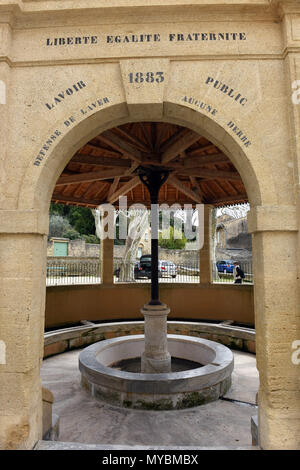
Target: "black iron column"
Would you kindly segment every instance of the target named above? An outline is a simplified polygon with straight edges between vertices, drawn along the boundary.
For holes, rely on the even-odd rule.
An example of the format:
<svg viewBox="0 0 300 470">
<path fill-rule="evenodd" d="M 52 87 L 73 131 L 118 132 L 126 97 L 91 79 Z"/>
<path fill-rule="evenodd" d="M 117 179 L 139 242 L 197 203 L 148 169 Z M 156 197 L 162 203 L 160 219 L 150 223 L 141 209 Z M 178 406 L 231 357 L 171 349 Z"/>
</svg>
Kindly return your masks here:
<svg viewBox="0 0 300 470">
<path fill-rule="evenodd" d="M 138 167 L 138 173 L 142 182 L 149 190 L 151 202 L 151 299 L 148 305 L 161 305 L 159 298 L 158 269 L 158 233 L 159 221 L 158 200 L 159 190 L 168 178 L 169 172 L 168 170 L 158 167 Z"/>
</svg>

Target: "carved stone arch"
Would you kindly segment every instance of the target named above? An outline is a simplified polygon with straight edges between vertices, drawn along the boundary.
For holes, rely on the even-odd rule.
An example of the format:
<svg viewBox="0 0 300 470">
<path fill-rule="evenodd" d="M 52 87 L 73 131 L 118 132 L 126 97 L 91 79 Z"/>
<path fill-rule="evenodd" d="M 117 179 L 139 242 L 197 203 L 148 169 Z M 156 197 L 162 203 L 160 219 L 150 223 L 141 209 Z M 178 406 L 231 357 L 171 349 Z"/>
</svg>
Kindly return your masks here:
<svg viewBox="0 0 300 470">
<path fill-rule="evenodd" d="M 123 102 L 116 105 L 108 106 L 104 109 L 83 120 L 73 127 L 67 130 L 53 145 L 44 160 L 39 166 L 35 166 L 33 159 L 27 169 L 19 194 L 18 203 L 18 210 L 37 210 L 43 213 L 47 212 L 55 184 L 62 171 L 75 152 L 88 141 L 100 133 L 113 127 L 121 125 L 127 122 L 135 122 L 144 120 L 139 111 L 140 118 L 132 117 L 128 111 L 127 104 Z M 208 139 L 222 150 L 230 159 L 240 173 L 252 206 L 269 205 L 277 205 L 277 194 L 275 190 L 271 172 L 268 163 L 259 152 L 242 148 L 233 136 L 213 117 L 208 117 L 185 106 L 175 103 L 165 102 L 161 121 L 177 124 L 191 129 Z M 145 110 L 145 121 L 157 120 L 155 105 L 153 116 L 151 116 L 151 105 L 141 105 Z"/>
</svg>

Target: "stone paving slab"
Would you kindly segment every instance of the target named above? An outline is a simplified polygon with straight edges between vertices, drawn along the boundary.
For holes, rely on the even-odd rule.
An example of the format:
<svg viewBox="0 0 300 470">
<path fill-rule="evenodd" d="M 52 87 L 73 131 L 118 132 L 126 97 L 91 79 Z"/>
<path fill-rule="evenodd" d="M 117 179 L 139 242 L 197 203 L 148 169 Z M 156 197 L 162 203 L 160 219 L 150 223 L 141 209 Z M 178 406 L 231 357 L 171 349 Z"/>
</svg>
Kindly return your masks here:
<svg viewBox="0 0 300 470">
<path fill-rule="evenodd" d="M 80 373 L 78 367 L 78 356 L 80 351 L 76 350 L 48 358 L 43 361 L 41 375 L 44 386 L 52 391 L 54 397 L 53 412 L 60 416 L 60 441 L 77 443 L 110 446 L 165 446 L 170 449 L 179 446 L 190 446 L 216 448 L 216 446 L 237 448 L 251 446 L 252 441 L 251 430 L 251 417 L 256 414 L 256 406 L 221 400 L 201 406 L 184 410 L 156 411 L 132 410 L 110 405 L 93 399 L 80 385 Z M 255 367 L 255 356 L 248 353 L 234 352 L 235 360 L 235 374 L 233 378 L 233 394 L 228 396 L 241 401 L 246 401 L 246 395 L 252 390 L 250 398 L 253 403 L 258 382 L 258 374 Z M 251 362 L 252 371 L 247 382 L 246 370 Z M 239 376 L 239 369 L 244 371 L 244 381 L 237 380 Z"/>
</svg>

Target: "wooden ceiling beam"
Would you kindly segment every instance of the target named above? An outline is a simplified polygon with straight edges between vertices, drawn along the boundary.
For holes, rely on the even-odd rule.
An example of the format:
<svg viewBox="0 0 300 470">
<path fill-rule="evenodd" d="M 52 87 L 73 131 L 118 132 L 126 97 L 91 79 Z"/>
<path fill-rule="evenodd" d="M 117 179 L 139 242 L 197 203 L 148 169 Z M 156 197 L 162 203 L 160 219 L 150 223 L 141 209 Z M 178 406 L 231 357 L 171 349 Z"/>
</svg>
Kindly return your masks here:
<svg viewBox="0 0 300 470">
<path fill-rule="evenodd" d="M 183 176 L 192 176 L 209 179 L 220 179 L 237 180 L 241 181 L 241 178 L 238 172 L 234 172 L 219 170 L 212 170 L 204 169 L 193 168 L 189 169 L 177 171 L 177 173 Z"/>
<path fill-rule="evenodd" d="M 214 165 L 217 163 L 230 163 L 230 160 L 223 154 L 219 153 L 210 155 L 189 157 L 189 154 L 186 154 L 187 156 L 179 161 L 173 162 L 168 163 L 167 165 L 177 170 L 179 169 L 184 170 L 192 168 L 199 168 L 206 165 Z"/>
<path fill-rule="evenodd" d="M 85 183 L 104 180 L 113 178 L 117 176 L 124 176 L 124 169 L 116 169 L 104 170 L 95 172 L 81 173 L 75 175 L 69 176 L 62 176 L 57 180 L 56 186 L 64 186 L 72 184 Z"/>
<path fill-rule="evenodd" d="M 201 203 L 203 200 L 203 193 L 199 183 L 195 177 L 193 176 L 191 176 L 189 177 L 192 185 L 192 187 L 191 189 L 197 194 L 198 194 L 201 199 Z"/>
<path fill-rule="evenodd" d="M 106 148 L 100 147 L 96 145 L 91 143 L 92 142 L 87 142 L 84 147 L 81 148 L 78 153 L 80 154 L 81 151 L 86 147 L 90 147 L 93 149 L 101 152 L 101 156 L 114 157 L 121 157 L 120 152 L 113 151 Z M 95 138 L 98 139 L 98 136 Z"/>
<path fill-rule="evenodd" d="M 150 150 L 150 148 L 136 136 L 134 136 L 130 133 L 119 127 L 115 128 L 118 132 L 119 133 L 127 138 L 132 141 L 133 144 L 140 148 L 141 151 L 145 152 L 149 152 Z"/>
<path fill-rule="evenodd" d="M 117 190 L 108 198 L 108 202 L 112 204 L 121 196 L 123 196 L 127 194 L 129 192 L 135 187 L 141 183 L 139 176 L 135 176 Z"/>
<path fill-rule="evenodd" d="M 191 156 L 197 155 L 201 152 L 211 150 L 218 150 L 218 148 L 213 144 L 209 143 L 203 146 L 200 146 L 197 148 L 190 151 L 189 154 Z"/>
<path fill-rule="evenodd" d="M 198 156 L 190 157 L 188 153 L 187 156 L 183 161 L 183 168 L 187 168 L 185 169 L 191 168 L 198 167 L 202 165 L 214 164 L 219 163 L 223 163 L 227 162 L 230 163 L 230 161 L 227 156 L 221 153 L 217 153 L 217 154 L 208 155 L 204 156 Z"/>
<path fill-rule="evenodd" d="M 132 164 L 131 160 L 127 160 L 119 158 L 101 157 L 89 155 L 79 154 L 78 154 L 73 157 L 69 163 L 73 163 L 86 164 L 97 166 L 119 167 L 126 168 L 130 168 Z"/>
<path fill-rule="evenodd" d="M 103 201 L 97 200 L 85 200 L 81 197 L 68 196 L 58 195 L 53 194 L 52 197 L 51 201 L 56 203 L 71 204 L 95 207 L 103 203 Z"/>
<path fill-rule="evenodd" d="M 216 199 L 211 199 L 209 200 L 209 204 L 220 204 L 224 203 L 224 205 L 227 203 L 233 203 L 231 204 L 238 203 L 245 201 L 248 201 L 248 197 L 247 194 L 236 194 L 238 195 L 224 196 L 223 197 Z"/>
<path fill-rule="evenodd" d="M 178 155 L 185 151 L 185 150 L 196 142 L 200 139 L 199 135 L 192 131 L 187 131 L 189 132 L 185 132 L 183 136 L 174 142 L 162 153 L 162 157 L 161 160 L 163 164 L 167 163 Z"/>
<path fill-rule="evenodd" d="M 107 130 L 98 136 L 99 139 L 104 141 L 106 144 L 122 153 L 123 155 L 128 157 L 140 163 L 142 159 L 142 152 L 134 146 L 128 142 L 127 142 L 111 131 Z"/>
<path fill-rule="evenodd" d="M 187 131 L 187 129 L 180 128 L 180 129 L 176 131 L 176 132 L 163 142 L 162 142 L 160 147 L 159 149 L 160 153 L 163 153 L 164 152 L 172 145 L 185 135 L 186 135 Z"/>
<path fill-rule="evenodd" d="M 188 187 L 181 181 L 173 175 L 170 175 L 168 178 L 167 183 L 171 185 L 191 199 L 199 203 L 203 202 L 202 201 L 202 198 L 194 191 Z"/>
</svg>

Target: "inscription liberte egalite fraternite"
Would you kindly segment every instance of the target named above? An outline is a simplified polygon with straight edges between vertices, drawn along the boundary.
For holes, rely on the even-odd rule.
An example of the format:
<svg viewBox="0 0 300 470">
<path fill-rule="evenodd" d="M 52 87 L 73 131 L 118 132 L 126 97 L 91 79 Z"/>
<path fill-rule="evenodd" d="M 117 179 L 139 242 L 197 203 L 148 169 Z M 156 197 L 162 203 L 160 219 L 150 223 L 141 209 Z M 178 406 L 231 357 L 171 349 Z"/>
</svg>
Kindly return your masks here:
<svg viewBox="0 0 300 470">
<path fill-rule="evenodd" d="M 130 34 L 104 35 L 101 39 L 98 35 L 78 36 L 74 36 L 54 37 L 46 39 L 46 46 L 78 46 L 104 44 L 110 45 L 123 43 L 154 43 L 161 42 L 164 40 L 175 43 L 182 42 L 203 42 L 208 41 L 210 42 L 245 41 L 247 37 L 245 32 L 194 32 L 190 33 L 169 33 L 166 37 L 162 37 L 160 33 L 144 34 Z"/>
</svg>

